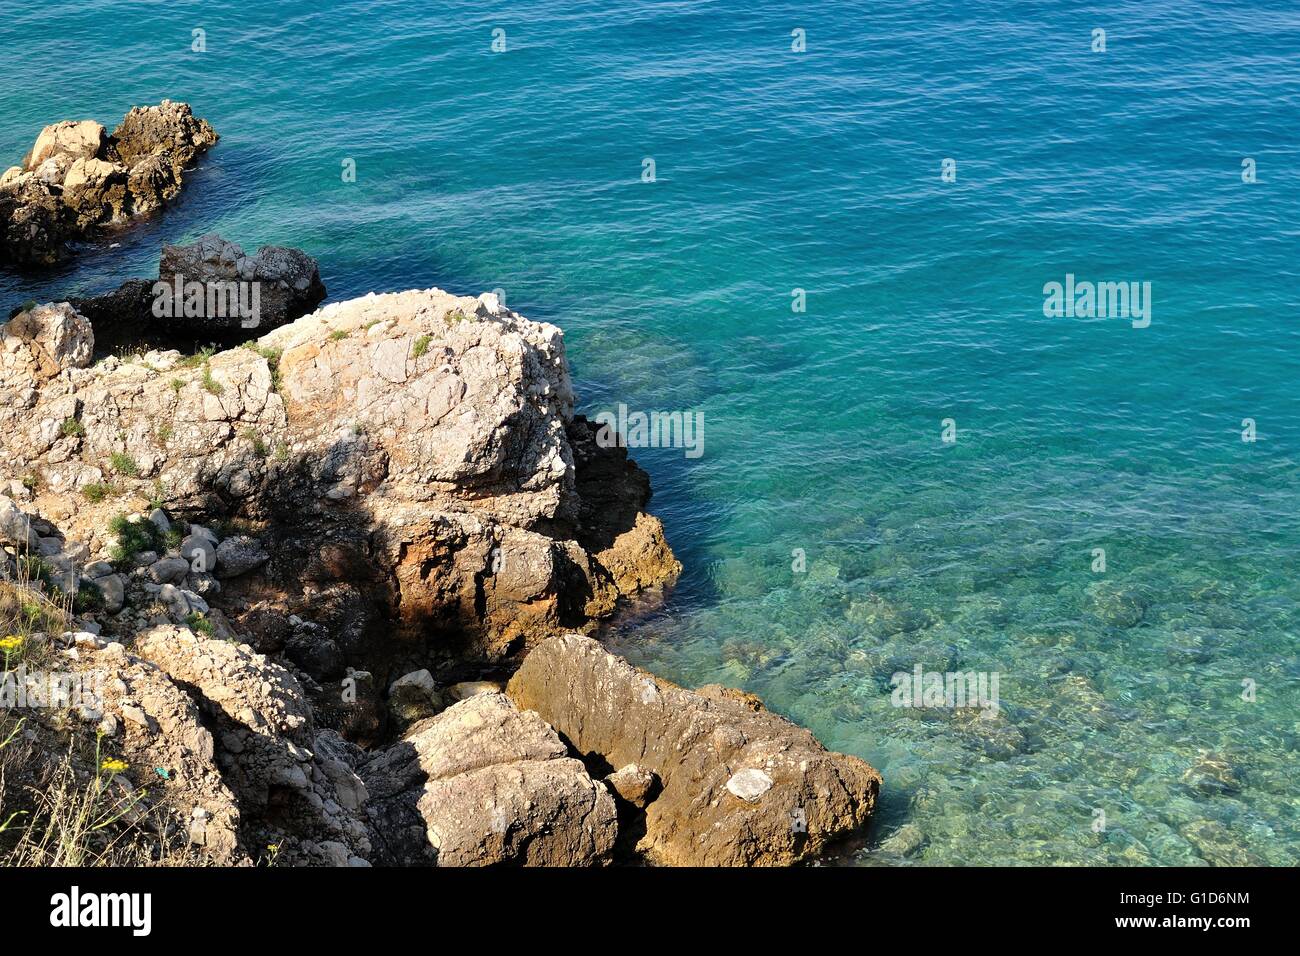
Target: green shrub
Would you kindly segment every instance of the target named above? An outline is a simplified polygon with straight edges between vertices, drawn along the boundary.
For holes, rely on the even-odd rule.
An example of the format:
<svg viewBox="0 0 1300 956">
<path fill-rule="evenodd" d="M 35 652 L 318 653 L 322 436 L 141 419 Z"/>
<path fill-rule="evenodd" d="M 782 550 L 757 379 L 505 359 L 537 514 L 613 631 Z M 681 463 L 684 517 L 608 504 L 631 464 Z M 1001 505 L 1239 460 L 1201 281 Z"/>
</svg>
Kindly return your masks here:
<svg viewBox="0 0 1300 956">
<path fill-rule="evenodd" d="M 223 393 L 224 387 L 213 377 L 210 366 L 205 363 L 203 367 L 202 384 L 203 389 L 213 395 L 219 395 Z"/>
<path fill-rule="evenodd" d="M 82 581 L 79 586 L 77 591 L 73 598 L 72 608 L 74 613 L 81 614 L 93 613 L 102 609 L 104 605 L 102 592 L 94 584 Z"/>
<path fill-rule="evenodd" d="M 422 335 L 415 341 L 413 351 L 413 357 L 417 359 L 421 358 L 427 352 L 432 341 L 432 335 Z"/>
<path fill-rule="evenodd" d="M 116 563 L 128 561 L 142 551 L 157 550 L 160 536 L 157 528 L 152 522 L 145 520 L 131 520 L 124 514 L 119 513 L 110 521 L 109 530 L 117 538 L 117 542 L 110 551 L 110 560 Z"/>
<path fill-rule="evenodd" d="M 76 436 L 80 437 L 85 435 L 85 429 L 81 422 L 74 417 L 69 417 L 64 420 L 60 427 L 61 434 L 65 437 L 69 437 Z"/>
<path fill-rule="evenodd" d="M 132 456 L 128 454 L 120 452 L 115 452 L 110 457 L 110 464 L 114 471 L 126 477 L 134 478 L 138 476 L 138 467 Z"/>
<path fill-rule="evenodd" d="M 206 347 L 201 349 L 195 354 L 183 358 L 176 364 L 176 368 L 193 369 L 207 364 L 212 355 L 214 355 L 216 350 L 212 347 Z"/>
<path fill-rule="evenodd" d="M 83 496 L 92 503 L 99 503 L 107 498 L 115 496 L 119 493 L 119 489 L 110 483 L 100 482 L 88 484 L 81 489 Z"/>
</svg>

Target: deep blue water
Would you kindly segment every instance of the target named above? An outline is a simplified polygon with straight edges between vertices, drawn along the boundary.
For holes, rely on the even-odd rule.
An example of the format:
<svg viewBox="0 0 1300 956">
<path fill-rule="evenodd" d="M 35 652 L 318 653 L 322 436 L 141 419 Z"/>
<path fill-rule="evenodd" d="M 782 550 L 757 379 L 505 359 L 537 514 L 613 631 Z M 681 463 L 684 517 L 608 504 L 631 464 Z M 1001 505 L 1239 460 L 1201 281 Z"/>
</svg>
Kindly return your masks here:
<svg viewBox="0 0 1300 956">
<path fill-rule="evenodd" d="M 153 272 L 160 244 L 216 231 L 249 247 L 273 241 L 317 255 L 332 298 L 431 285 L 471 293 L 499 287 L 512 308 L 563 326 L 584 408 L 704 411 L 705 455 L 638 450 L 686 575 L 664 604 L 624 623 L 610 639 L 623 654 L 683 683 L 735 683 L 883 771 L 887 788 L 863 863 L 1300 863 L 1300 818 L 1295 769 L 1300 738 L 1300 476 L 1300 240 L 1300 8 L 1239 2 L 775 4 L 665 3 L 145 2 L 50 2 L 6 9 L 0 31 L 0 167 L 18 162 L 46 122 L 91 116 L 111 127 L 129 107 L 169 97 L 190 101 L 224 136 L 168 213 L 39 280 L 0 276 L 0 301 L 64 297 Z M 889 676 L 920 663 L 928 670 L 998 673 L 1000 718 L 980 724 L 945 711 L 892 707 Z M 1043 316 L 1044 285 L 1070 273 L 1082 280 L 1151 282 L 1151 324 Z M 1184 775 L 1208 754 L 1231 786 L 1211 794 Z M 191 52 L 193 29 L 206 30 L 207 52 Z M 793 289 L 806 289 L 806 312 L 791 311 Z M 955 420 L 957 442 L 941 441 L 942 420 Z M 1106 30 L 1106 52 L 1092 52 L 1094 27 Z M 506 52 L 491 51 L 494 28 L 505 29 Z M 1256 160 L 1257 182 L 1242 182 L 1245 158 Z M 1093 571 L 1093 548 L 1106 549 L 1106 572 Z M 358 181 L 343 183 L 340 164 L 351 158 Z M 806 51 L 791 50 L 794 29 L 806 30 Z"/>
</svg>

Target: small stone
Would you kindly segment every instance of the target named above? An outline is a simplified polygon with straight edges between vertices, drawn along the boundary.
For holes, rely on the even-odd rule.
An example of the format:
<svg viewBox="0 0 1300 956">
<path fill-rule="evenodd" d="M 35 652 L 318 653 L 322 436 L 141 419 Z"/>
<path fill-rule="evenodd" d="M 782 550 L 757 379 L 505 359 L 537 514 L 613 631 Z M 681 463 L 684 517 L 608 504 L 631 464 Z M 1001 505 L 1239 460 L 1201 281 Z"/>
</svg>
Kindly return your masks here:
<svg viewBox="0 0 1300 956">
<path fill-rule="evenodd" d="M 105 612 L 112 614 L 116 613 L 122 609 L 125 603 L 125 585 L 121 575 L 111 574 L 104 577 L 93 579 L 91 583 L 99 590 L 103 599 Z"/>
<path fill-rule="evenodd" d="M 40 538 L 32 528 L 30 520 L 12 500 L 5 496 L 0 496 L 0 543 L 10 544 L 20 549 L 37 550 Z"/>
<path fill-rule="evenodd" d="M 389 688 L 389 708 L 397 718 L 403 721 L 411 722 L 437 713 L 442 707 L 442 700 L 429 670 L 419 670 L 405 675 L 392 683 Z"/>
<path fill-rule="evenodd" d="M 192 530 L 190 535 L 183 539 L 180 548 L 180 556 L 185 559 L 191 569 L 197 572 L 212 572 L 217 566 L 217 554 L 216 545 L 208 536 L 196 534 Z"/>
<path fill-rule="evenodd" d="M 205 598 L 218 594 L 223 590 L 220 582 L 215 576 L 205 573 L 191 573 L 185 579 L 184 584 L 187 589 Z"/>
<path fill-rule="evenodd" d="M 481 694 L 501 692 L 504 688 L 504 683 L 495 681 L 467 681 L 454 684 L 446 688 L 446 694 L 457 702 Z"/>
<path fill-rule="evenodd" d="M 156 508 L 148 515 L 148 520 L 153 523 L 160 533 L 168 533 L 171 529 L 171 523 L 165 512 L 160 508 Z"/>
<path fill-rule="evenodd" d="M 644 808 L 650 801 L 650 796 L 658 780 L 653 772 L 634 764 L 629 764 L 604 778 L 604 782 L 624 801 L 638 808 Z"/>
<path fill-rule="evenodd" d="M 190 572 L 190 562 L 178 557 L 174 558 L 162 558 L 149 566 L 145 574 L 156 584 L 178 583 Z"/>
<path fill-rule="evenodd" d="M 83 573 L 84 577 L 91 580 L 101 578 L 114 573 L 114 567 L 110 562 L 104 561 L 95 561 L 85 566 Z"/>
<path fill-rule="evenodd" d="M 203 538 L 209 541 L 215 549 L 219 542 L 217 537 L 214 532 L 205 527 L 191 524 L 189 528 L 189 535 Z"/>
<path fill-rule="evenodd" d="M 729 779 L 726 784 L 726 789 L 737 797 L 748 802 L 757 802 L 774 784 L 773 779 L 764 771 L 754 768 L 748 768 L 738 772 Z"/>
<path fill-rule="evenodd" d="M 924 832 L 916 824 L 909 823 L 900 827 L 880 844 L 879 850 L 900 857 L 910 857 L 922 850 L 927 842 Z"/>
<path fill-rule="evenodd" d="M 63 540 L 55 537 L 40 537 L 38 544 L 38 553 L 43 557 L 49 558 L 59 554 L 63 551 Z"/>
</svg>

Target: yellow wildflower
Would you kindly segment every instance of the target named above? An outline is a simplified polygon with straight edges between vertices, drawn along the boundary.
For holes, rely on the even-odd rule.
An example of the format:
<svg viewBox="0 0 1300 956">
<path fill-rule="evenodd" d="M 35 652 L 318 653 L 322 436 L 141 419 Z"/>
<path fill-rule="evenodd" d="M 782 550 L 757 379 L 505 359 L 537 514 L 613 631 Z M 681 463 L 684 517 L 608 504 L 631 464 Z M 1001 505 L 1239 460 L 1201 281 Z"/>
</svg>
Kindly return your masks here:
<svg viewBox="0 0 1300 956">
<path fill-rule="evenodd" d="M 101 764 L 101 770 L 111 773 L 120 773 L 127 770 L 129 765 L 124 761 L 117 759 L 106 759 Z"/>
<path fill-rule="evenodd" d="M 8 652 L 15 650 L 24 643 L 24 639 L 20 636 L 14 635 L 9 635 L 0 640 L 0 651 Z"/>
</svg>

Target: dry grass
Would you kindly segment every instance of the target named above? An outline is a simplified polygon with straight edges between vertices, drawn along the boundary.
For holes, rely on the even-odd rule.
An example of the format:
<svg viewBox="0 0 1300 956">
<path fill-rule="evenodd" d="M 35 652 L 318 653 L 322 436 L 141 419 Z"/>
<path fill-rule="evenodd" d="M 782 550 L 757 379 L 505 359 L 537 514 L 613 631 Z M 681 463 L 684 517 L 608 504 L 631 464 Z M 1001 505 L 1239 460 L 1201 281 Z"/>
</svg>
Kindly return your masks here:
<svg viewBox="0 0 1300 956">
<path fill-rule="evenodd" d="M 85 724 L 55 710 L 21 713 L 0 707 L 0 866 L 103 866 L 192 865 L 200 862 L 164 804 L 147 805 L 147 790 L 133 788 L 123 775 L 126 764 L 103 756 L 100 737 L 85 731 Z M 0 681 L 13 681 L 20 666 L 28 673 L 57 669 L 58 658 L 51 639 L 68 628 L 71 621 L 71 598 L 52 588 L 48 594 L 43 581 L 20 564 L 18 581 L 0 581 Z"/>
</svg>

